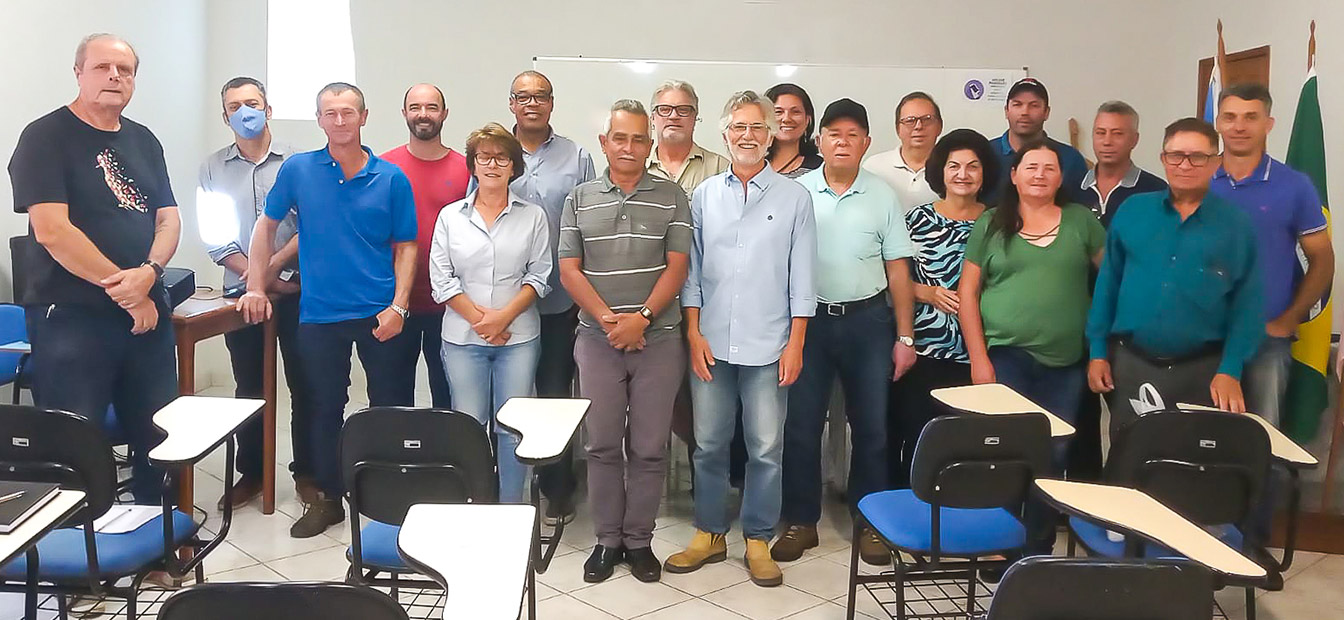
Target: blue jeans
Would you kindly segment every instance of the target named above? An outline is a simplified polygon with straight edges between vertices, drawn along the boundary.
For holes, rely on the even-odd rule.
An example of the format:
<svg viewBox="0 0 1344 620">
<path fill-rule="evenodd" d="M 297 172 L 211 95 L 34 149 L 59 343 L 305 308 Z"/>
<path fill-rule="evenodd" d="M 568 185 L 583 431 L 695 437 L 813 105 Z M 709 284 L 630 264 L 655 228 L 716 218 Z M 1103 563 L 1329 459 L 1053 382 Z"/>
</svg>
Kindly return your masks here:
<svg viewBox="0 0 1344 620">
<path fill-rule="evenodd" d="M 1256 354 L 1245 366 L 1242 377 L 1244 394 L 1247 411 L 1260 415 L 1277 428 L 1281 424 L 1281 411 L 1286 395 L 1293 359 L 1291 353 L 1292 339 L 1265 336 Z"/>
<path fill-rule="evenodd" d="M 131 334 L 132 320 L 128 314 L 118 309 L 100 309 L 59 304 L 25 307 L 26 324 L 32 348 L 29 364 L 34 403 L 37 407 L 67 411 L 89 418 L 93 424 L 101 425 L 109 405 L 113 405 L 118 423 L 130 443 L 133 474 L 132 493 L 137 504 L 155 505 L 161 502 L 164 471 L 150 464 L 146 455 L 164 436 L 152 423 L 152 415 L 178 397 L 175 339 L 169 314 L 161 310 L 156 329 L 140 335 Z"/>
<path fill-rule="evenodd" d="M 838 373 L 845 396 L 845 411 L 851 432 L 852 452 L 847 489 L 852 507 L 865 495 L 887 489 L 887 403 L 893 368 L 892 354 L 895 338 L 892 310 L 884 303 L 878 303 L 839 317 L 825 315 L 820 307 L 816 317 L 809 321 L 801 374 L 789 391 L 788 410 L 784 433 L 782 521 L 789 524 L 814 525 L 821 519 L 822 474 L 821 469 L 821 441 L 834 380 Z"/>
<path fill-rule="evenodd" d="M 710 370 L 713 380 L 705 382 L 692 374 L 691 383 L 696 450 L 693 457 L 695 468 L 694 502 L 696 528 L 702 531 L 718 534 L 727 534 L 732 520 L 727 513 L 727 497 L 729 490 L 729 450 L 734 432 L 737 407 L 740 398 L 748 456 L 740 517 L 745 538 L 770 541 L 779 518 L 781 503 L 783 432 L 788 399 L 788 388 L 779 386 L 778 362 L 763 366 L 741 366 L 717 358 Z"/>
<path fill-rule="evenodd" d="M 1037 362 L 1026 350 L 1014 347 L 993 347 L 988 352 L 998 382 L 1010 387 L 1046 410 L 1072 425 L 1076 423 L 1083 388 L 1086 381 L 1086 370 L 1082 364 L 1059 367 L 1050 367 Z M 1065 466 L 1068 448 L 1071 438 L 1054 440 L 1054 465 L 1061 473 Z"/>
<path fill-rule="evenodd" d="M 311 457 L 317 484 L 328 500 L 343 496 L 344 486 L 339 455 L 340 436 L 349 395 L 351 364 L 351 347 L 355 348 L 367 378 L 367 395 L 370 406 L 412 406 L 414 402 L 414 371 L 418 344 L 410 334 L 403 332 L 385 342 L 379 342 L 371 333 L 378 323 L 375 317 L 330 323 L 300 323 L 298 330 L 298 347 L 308 381 L 312 409 L 311 430 Z"/>
<path fill-rule="evenodd" d="M 524 502 L 524 488 L 530 468 L 516 459 L 515 450 L 521 438 L 497 424 L 494 418 L 501 406 L 511 397 L 530 397 L 535 395 L 535 375 L 540 355 L 541 346 L 539 338 L 522 343 L 502 346 L 442 344 L 442 355 L 451 394 L 453 409 L 470 415 L 487 428 L 493 426 L 496 439 L 496 455 L 499 474 L 501 502 Z"/>
<path fill-rule="evenodd" d="M 451 407 L 451 399 L 441 353 L 443 310 L 438 312 L 412 313 L 406 320 L 404 329 L 419 345 L 420 350 L 416 356 L 423 355 L 427 369 L 428 379 L 431 395 L 431 403 L 434 408 L 447 409 Z"/>
</svg>

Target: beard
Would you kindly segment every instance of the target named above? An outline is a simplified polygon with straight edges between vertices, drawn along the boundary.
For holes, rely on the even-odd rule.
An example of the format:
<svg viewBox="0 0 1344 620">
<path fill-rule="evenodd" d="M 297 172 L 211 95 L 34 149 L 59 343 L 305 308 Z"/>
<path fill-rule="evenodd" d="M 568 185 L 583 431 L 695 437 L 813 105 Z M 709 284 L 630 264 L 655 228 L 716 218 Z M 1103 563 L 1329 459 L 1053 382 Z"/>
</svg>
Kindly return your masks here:
<svg viewBox="0 0 1344 620">
<path fill-rule="evenodd" d="M 436 123 L 430 120 L 428 127 L 420 125 L 418 121 L 408 121 L 407 125 L 413 136 L 419 140 L 431 140 L 438 137 L 441 133 L 442 127 L 442 123 Z"/>
</svg>

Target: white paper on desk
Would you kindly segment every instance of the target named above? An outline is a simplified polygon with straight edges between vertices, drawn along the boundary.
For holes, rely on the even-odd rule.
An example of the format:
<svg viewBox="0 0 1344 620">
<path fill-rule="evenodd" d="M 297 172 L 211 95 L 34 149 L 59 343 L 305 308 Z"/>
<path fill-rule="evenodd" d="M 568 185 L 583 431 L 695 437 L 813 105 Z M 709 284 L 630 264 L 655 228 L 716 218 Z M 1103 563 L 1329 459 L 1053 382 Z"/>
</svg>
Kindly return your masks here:
<svg viewBox="0 0 1344 620">
<path fill-rule="evenodd" d="M 121 534 L 134 531 L 157 516 L 162 516 L 162 506 L 120 505 L 113 505 L 105 514 L 94 521 L 94 532 L 108 534 Z"/>
</svg>

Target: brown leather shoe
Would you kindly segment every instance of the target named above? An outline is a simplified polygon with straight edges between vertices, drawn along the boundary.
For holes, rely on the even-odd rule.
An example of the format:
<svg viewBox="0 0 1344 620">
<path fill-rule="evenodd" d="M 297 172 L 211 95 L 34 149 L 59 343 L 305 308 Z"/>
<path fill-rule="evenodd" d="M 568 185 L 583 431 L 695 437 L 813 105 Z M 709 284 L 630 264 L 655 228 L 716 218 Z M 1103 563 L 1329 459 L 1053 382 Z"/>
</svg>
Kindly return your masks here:
<svg viewBox="0 0 1344 620">
<path fill-rule="evenodd" d="M 770 552 L 771 558 L 777 562 L 790 562 L 798 560 L 807 549 L 816 548 L 819 544 L 817 530 L 815 525 L 790 525 L 775 542 Z"/>
<path fill-rule="evenodd" d="M 858 543 L 860 557 L 865 563 L 876 566 L 888 566 L 891 562 L 891 552 L 871 528 L 863 528 L 859 535 Z"/>
<path fill-rule="evenodd" d="M 724 561 L 727 557 L 727 548 L 725 536 L 697 530 L 691 542 L 685 550 L 669 557 L 664 563 L 664 568 L 667 572 L 677 574 L 693 572 L 706 564 Z"/>
<path fill-rule="evenodd" d="M 226 501 L 231 502 L 234 509 L 244 507 L 262 494 L 263 487 L 261 479 L 248 476 L 241 476 L 233 487 L 221 497 L 217 504 L 217 508 L 222 511 Z"/>
<path fill-rule="evenodd" d="M 301 502 L 306 505 L 311 504 L 317 501 L 319 494 L 319 489 L 313 477 L 308 475 L 294 474 L 293 477 L 296 494 Z"/>
<path fill-rule="evenodd" d="M 781 585 L 783 581 L 782 572 L 771 556 L 767 541 L 758 539 L 747 539 L 744 560 L 752 582 L 761 587 L 772 587 Z"/>
<path fill-rule="evenodd" d="M 324 495 L 319 493 L 318 500 L 305 506 L 305 513 L 291 526 L 290 535 L 294 538 L 309 538 L 314 537 L 322 533 L 332 526 L 342 523 L 345 518 L 345 512 L 340 499 L 325 499 Z"/>
</svg>

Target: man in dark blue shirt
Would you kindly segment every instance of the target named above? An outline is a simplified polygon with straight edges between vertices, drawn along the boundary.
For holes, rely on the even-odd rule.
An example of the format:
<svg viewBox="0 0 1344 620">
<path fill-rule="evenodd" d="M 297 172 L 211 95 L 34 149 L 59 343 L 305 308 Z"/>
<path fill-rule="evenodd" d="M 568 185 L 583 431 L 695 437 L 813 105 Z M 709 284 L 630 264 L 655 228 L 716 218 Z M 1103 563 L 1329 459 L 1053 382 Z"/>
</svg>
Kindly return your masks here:
<svg viewBox="0 0 1344 620">
<path fill-rule="evenodd" d="M 1264 335 L 1256 238 L 1250 219 L 1241 209 L 1210 192 L 1211 179 L 1219 164 L 1217 132 L 1205 121 L 1186 117 L 1167 127 L 1161 156 L 1171 190 L 1138 195 L 1129 199 L 1110 227 L 1086 332 L 1090 347 L 1089 384 L 1094 391 L 1107 394 L 1112 433 L 1151 407 L 1173 406 L 1179 402 L 1211 405 L 1237 413 L 1246 410 L 1240 379 L 1244 366 L 1255 354 Z"/>
<path fill-rule="evenodd" d="M 265 273 L 279 224 L 291 210 L 297 212 L 300 268 L 303 279 L 300 301 L 299 348 L 311 390 L 313 467 L 320 493 L 291 529 L 291 537 L 310 538 L 345 520 L 340 498 L 343 490 L 338 449 L 348 395 L 352 345 L 356 347 L 367 377 L 370 406 L 412 406 L 418 341 L 401 335 L 415 271 L 417 223 L 411 184 L 398 167 L 373 155 L 360 141 L 360 129 L 368 119 L 362 92 L 350 84 L 332 83 L 318 94 L 318 122 L 329 139 L 325 149 L 293 155 L 285 161 L 267 198 L 264 217 L 258 219 L 249 254 L 249 273 Z M 248 321 L 257 323 L 272 312 L 264 277 L 247 280 L 248 291 L 237 304 Z"/>
<path fill-rule="evenodd" d="M 1139 140 L 1139 115 L 1133 107 L 1121 100 L 1103 102 L 1098 109 L 1094 120 L 1092 136 L 1093 149 L 1097 162 L 1095 167 L 1084 175 L 1077 198 L 1078 202 L 1092 209 L 1104 226 L 1108 226 L 1120 206 L 1129 197 L 1138 194 L 1165 190 L 1169 186 L 1161 178 L 1138 167 L 1132 160 L 1132 153 Z"/>
<path fill-rule="evenodd" d="M 986 183 L 991 183 L 992 190 L 985 200 L 986 205 L 995 206 L 1009 180 L 1013 155 L 1022 144 L 1035 140 L 1043 140 L 1052 144 L 1059 155 L 1063 178 L 1061 189 L 1061 203 L 1075 201 L 1087 169 L 1086 159 L 1072 146 L 1047 137 L 1044 125 L 1050 114 L 1048 91 L 1040 81 L 1028 77 L 1017 82 L 1010 88 L 1004 114 L 1009 126 L 1003 135 L 990 141 L 993 149 L 1000 159 L 999 176 L 997 180 L 986 179 Z"/>
</svg>

